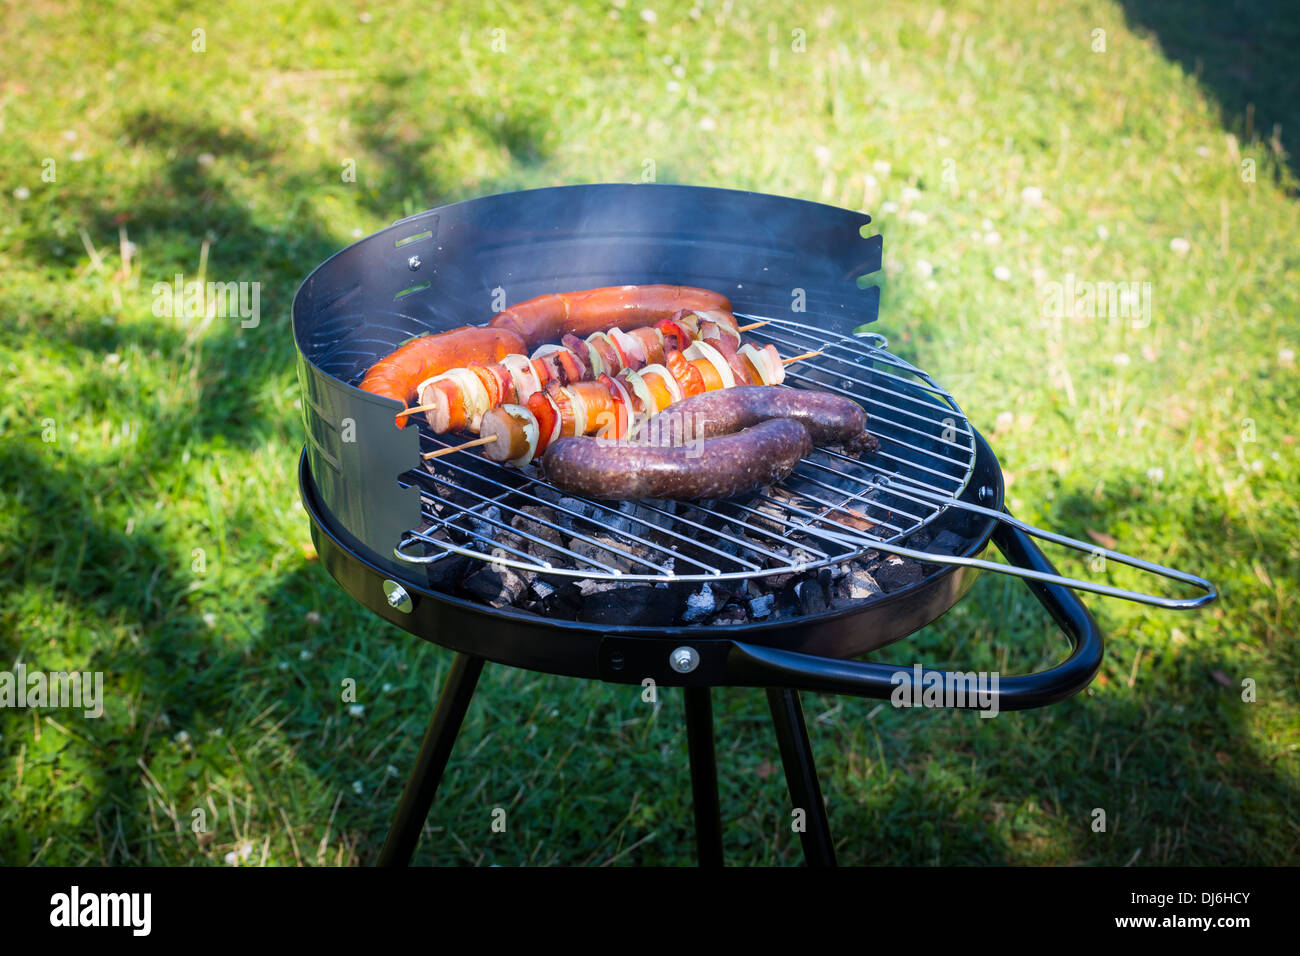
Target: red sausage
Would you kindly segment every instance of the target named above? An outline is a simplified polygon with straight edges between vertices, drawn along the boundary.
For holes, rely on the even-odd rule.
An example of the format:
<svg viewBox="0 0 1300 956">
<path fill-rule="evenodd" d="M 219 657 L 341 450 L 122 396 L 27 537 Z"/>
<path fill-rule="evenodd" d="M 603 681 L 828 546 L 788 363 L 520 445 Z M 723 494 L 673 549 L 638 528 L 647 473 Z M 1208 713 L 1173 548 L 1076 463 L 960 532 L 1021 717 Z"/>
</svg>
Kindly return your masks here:
<svg viewBox="0 0 1300 956">
<path fill-rule="evenodd" d="M 633 328 L 669 319 L 683 310 L 715 310 L 730 313 L 730 300 L 718 293 L 690 286 L 656 285 L 607 287 L 570 293 L 543 295 L 512 306 L 496 315 L 489 324 L 494 328 L 510 330 L 521 337 L 530 349 L 547 342 L 558 341 L 567 333 L 584 338 L 596 332 L 608 331 L 611 327 Z"/>
<path fill-rule="evenodd" d="M 417 386 L 434 375 L 475 362 L 486 364 L 496 363 L 509 354 L 527 352 L 527 347 L 521 338 L 510 329 L 464 326 L 447 332 L 414 339 L 371 366 L 359 388 L 409 405 L 415 399 Z M 397 427 L 404 427 L 407 416 L 399 415 L 395 420 Z"/>
</svg>

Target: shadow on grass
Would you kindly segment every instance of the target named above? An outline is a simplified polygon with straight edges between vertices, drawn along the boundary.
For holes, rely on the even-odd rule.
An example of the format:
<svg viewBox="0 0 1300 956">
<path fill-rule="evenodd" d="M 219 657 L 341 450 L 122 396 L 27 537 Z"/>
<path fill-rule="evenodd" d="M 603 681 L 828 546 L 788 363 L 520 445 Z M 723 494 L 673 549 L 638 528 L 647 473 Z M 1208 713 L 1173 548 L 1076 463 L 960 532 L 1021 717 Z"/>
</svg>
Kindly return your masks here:
<svg viewBox="0 0 1300 956">
<path fill-rule="evenodd" d="M 1179 63 L 1187 74 L 1195 76 L 1221 109 L 1223 127 L 1245 141 L 1273 139 L 1275 126 L 1281 129 L 1279 139 L 1292 172 L 1300 175 L 1300 76 L 1296 69 L 1296 52 L 1300 45 L 1300 6 L 1287 0 L 1121 0 L 1129 22 L 1134 28 L 1150 30 L 1169 59 Z"/>
<path fill-rule="evenodd" d="M 145 418 L 129 464 L 119 468 L 110 452 L 96 465 L 31 438 L 0 443 L 0 473 L 19 479 L 4 539 L 16 545 L 0 553 L 0 576 L 7 591 L 66 606 L 82 633 L 53 647 L 23 646 L 11 630 L 0 636 L 0 652 L 35 669 L 48 667 L 47 653 L 82 659 L 78 668 L 105 672 L 106 707 L 122 712 L 129 696 L 139 722 L 87 725 L 95 758 L 75 768 L 74 802 L 37 814 L 43 825 L 10 817 L 0 830 L 0 861 L 27 864 L 50 838 L 60 846 L 41 857 L 43 862 L 76 862 L 101 826 L 98 863 L 145 862 L 144 846 L 158 836 L 141 770 L 169 736 L 159 714 L 183 727 L 218 726 L 249 703 L 241 688 L 252 663 L 272 657 L 280 647 L 283 622 L 273 611 L 237 650 L 220 638 L 189 598 L 195 581 L 184 561 L 191 547 L 127 502 L 158 497 L 154 472 L 173 468 L 184 451 L 201 460 L 206 449 L 259 446 L 283 419 L 283 409 L 249 400 L 294 366 L 295 351 L 287 319 L 294 288 L 314 267 L 349 241 L 332 223 L 295 205 L 295 200 L 340 180 L 337 167 L 314 168 L 300 156 L 201 121 L 145 110 L 126 119 L 121 135 L 164 159 L 161 177 L 139 181 L 116 195 L 72 198 L 60 214 L 95 236 L 115 235 L 124 223 L 137 244 L 154 251 L 142 283 L 170 280 L 173 270 L 191 274 L 193 257 L 206 237 L 213 243 L 208 276 L 264 282 L 263 323 L 253 338 L 232 319 L 213 323 L 192 352 L 188 329 L 167 318 L 108 325 L 87 317 L 38 314 L 15 293 L 3 321 L 15 340 L 48 338 L 92 356 L 59 403 L 91 414 L 128 411 Z M 391 139 L 382 131 L 362 138 L 375 150 L 360 204 L 381 216 L 399 218 L 393 207 L 414 204 L 419 210 L 443 201 L 450 180 L 436 165 L 435 141 Z M 97 375 L 99 355 L 135 348 L 145 361 L 196 365 L 192 402 L 162 411 L 131 377 Z M 521 163 L 542 162 L 542 116 L 453 111 L 439 117 L 443 129 L 465 122 Z M 285 216 L 257 216 L 200 155 L 228 157 L 271 178 L 286 199 Z M 64 269 L 70 282 L 78 261 L 63 237 L 47 226 L 15 252 L 43 271 Z M 303 591 L 319 595 L 327 586 L 319 568 L 266 587 L 265 600 L 290 600 L 300 622 Z M 90 639 L 95 622 L 108 622 L 131 639 Z M 312 709 L 312 691 L 289 682 L 283 691 L 305 709 Z M 16 775 L 24 759 L 15 746 L 8 767 Z M 113 746 L 93 743 L 98 733 L 117 735 Z M 317 753 L 321 766 L 334 768 L 332 754 Z M 283 470 L 292 475 L 297 455 L 289 456 Z M 32 733 L 18 724 L 11 741 Z M 342 791 L 344 779 L 330 779 L 329 788 Z M 195 774 L 211 770 L 196 760 Z"/>
</svg>

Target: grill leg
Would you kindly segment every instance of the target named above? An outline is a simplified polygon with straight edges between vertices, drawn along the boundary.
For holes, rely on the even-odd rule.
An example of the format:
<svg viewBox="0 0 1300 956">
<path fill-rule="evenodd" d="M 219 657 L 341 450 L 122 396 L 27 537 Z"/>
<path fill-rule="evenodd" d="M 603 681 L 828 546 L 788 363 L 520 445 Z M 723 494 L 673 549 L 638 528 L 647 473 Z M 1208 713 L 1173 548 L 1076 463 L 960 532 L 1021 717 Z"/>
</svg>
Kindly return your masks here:
<svg viewBox="0 0 1300 956">
<path fill-rule="evenodd" d="M 686 687 L 685 692 L 685 710 L 694 810 L 698 863 L 702 867 L 721 867 L 723 862 L 720 813 L 710 687 Z"/>
<path fill-rule="evenodd" d="M 780 750 L 788 788 L 794 807 L 805 811 L 804 830 L 800 835 L 807 865 L 811 867 L 831 867 L 837 865 L 828 819 L 817 776 L 813 755 L 804 720 L 800 699 L 797 692 L 791 690 L 767 689 L 767 695 Z"/>
<path fill-rule="evenodd" d="M 484 659 L 457 652 L 454 659 L 403 794 L 378 860 L 378 866 L 408 866 L 414 851 L 473 694 L 484 663 Z"/>
</svg>

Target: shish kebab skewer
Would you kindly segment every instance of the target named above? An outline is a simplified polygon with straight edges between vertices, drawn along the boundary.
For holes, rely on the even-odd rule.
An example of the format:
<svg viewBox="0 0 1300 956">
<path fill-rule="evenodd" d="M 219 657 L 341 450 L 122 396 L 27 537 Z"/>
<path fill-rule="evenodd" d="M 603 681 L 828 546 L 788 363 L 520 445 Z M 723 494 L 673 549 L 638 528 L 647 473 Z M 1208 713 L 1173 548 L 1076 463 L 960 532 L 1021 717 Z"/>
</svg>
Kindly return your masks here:
<svg viewBox="0 0 1300 956">
<path fill-rule="evenodd" d="M 482 419 L 483 436 L 464 443 L 424 454 L 426 460 L 484 445 L 485 457 L 515 467 L 523 467 L 562 437 L 590 435 L 622 439 L 656 415 L 660 416 L 686 398 L 734 387 L 748 388 L 763 392 L 770 386 L 750 386 L 747 379 L 735 377 L 687 396 L 675 392 L 664 404 L 634 399 L 631 393 L 603 374 L 599 381 L 579 383 L 596 393 L 605 406 L 593 416 L 584 408 L 580 416 L 572 410 L 583 402 L 583 397 L 569 394 L 568 408 L 558 408 L 553 394 L 536 393 L 530 397 L 528 405 L 504 404 L 489 410 Z M 778 368 L 812 357 L 820 352 L 809 353 L 781 360 Z M 768 378 L 771 387 L 777 386 L 783 378 L 783 367 L 778 378 Z"/>
<path fill-rule="evenodd" d="M 477 431 L 489 410 L 504 405 L 529 405 L 551 433 L 552 418 L 562 422 L 562 435 L 584 434 L 603 410 L 614 419 L 606 430 L 614 437 L 624 437 L 635 415 L 649 415 L 684 397 L 737 384 L 779 384 L 784 378 L 781 357 L 773 345 L 760 348 L 742 342 L 739 333 L 715 320 L 716 313 L 683 313 L 675 319 L 625 333 L 617 328 L 582 339 L 566 335 L 563 346 L 547 345 L 537 350 L 531 358 L 513 353 L 490 365 L 473 362 L 466 367 L 449 370 L 422 382 L 417 391 L 424 404 L 405 410 L 404 415 L 424 411 L 434 432 Z"/>
<path fill-rule="evenodd" d="M 466 430 L 477 433 L 481 417 L 489 408 L 506 403 L 525 403 L 533 393 L 549 386 L 552 379 L 564 387 L 574 382 L 597 379 L 603 372 L 615 377 L 626 368 L 647 375 L 657 372 L 659 383 L 672 390 L 670 379 L 684 373 L 689 380 L 710 379 L 716 374 L 728 377 L 726 361 L 735 366 L 737 374 L 744 375 L 747 367 L 733 357 L 736 350 L 744 348 L 731 313 L 709 312 L 682 312 L 670 319 L 626 332 L 616 327 L 589 335 L 586 340 L 567 333 L 559 346 L 550 342 L 535 350 L 530 358 L 522 354 L 503 354 L 496 362 L 471 361 L 421 381 L 416 389 L 420 405 L 403 413 L 426 412 L 430 426 L 438 433 Z M 670 350 L 690 351 L 693 346 L 697 354 L 688 355 L 688 361 L 696 360 L 697 374 L 686 368 L 675 368 L 672 376 L 662 367 Z M 748 361 L 772 366 L 780 359 L 774 348 L 765 363 L 756 355 Z"/>
<path fill-rule="evenodd" d="M 627 359 L 646 351 L 645 346 L 638 347 L 635 343 L 628 343 L 629 334 L 616 326 L 604 332 L 604 337 L 611 340 L 606 344 L 615 346 L 614 362 L 624 368 L 628 367 Z M 578 356 L 586 356 L 577 361 L 581 365 L 585 365 L 585 371 L 591 371 L 599 363 L 604 371 L 610 371 L 605 359 L 599 358 L 598 346 L 593 343 L 598 333 L 587 337 L 585 342 L 575 336 L 567 347 Z M 549 373 L 539 364 L 545 356 L 554 354 L 554 347 L 544 345 L 533 353 L 533 358 L 529 359 L 538 378 L 543 382 L 550 381 Z M 528 381 L 528 373 L 521 363 L 513 356 L 507 356 L 511 361 L 511 367 L 503 370 L 509 374 L 516 392 L 520 391 L 521 380 Z M 760 328 L 771 323 L 771 318 L 741 326 L 734 330 L 724 328 L 724 332 L 736 338 L 736 346 L 741 345 L 740 333 Z M 403 408 L 402 415 L 418 415 L 437 410 L 439 403 L 430 401 L 429 405 L 419 405 Z M 430 376 L 416 386 L 417 397 L 433 382 L 434 378 L 445 377 L 448 372 L 443 372 L 438 376 Z M 682 323 L 681 329 L 692 338 L 703 338 L 695 332 L 697 323 Z M 658 335 L 658 346 L 655 346 L 655 355 L 662 351 L 663 334 L 661 331 Z M 694 312 L 695 317 L 704 316 L 708 313 Z M 632 371 L 641 371 L 639 365 Z M 633 337 L 644 333 L 634 332 Z M 711 316 L 707 321 L 714 321 Z M 457 369 L 448 369 L 449 372 Z M 578 371 L 584 371 L 581 367 Z M 650 364 L 647 362 L 639 364 Z"/>
</svg>

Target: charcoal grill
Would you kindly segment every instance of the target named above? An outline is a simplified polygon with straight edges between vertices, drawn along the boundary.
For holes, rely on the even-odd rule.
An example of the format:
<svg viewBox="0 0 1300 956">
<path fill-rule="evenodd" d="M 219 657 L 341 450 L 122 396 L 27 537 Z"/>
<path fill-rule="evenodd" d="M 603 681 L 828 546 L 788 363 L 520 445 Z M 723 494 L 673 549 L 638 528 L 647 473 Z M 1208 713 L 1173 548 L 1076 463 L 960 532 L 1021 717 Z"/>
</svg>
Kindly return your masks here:
<svg viewBox="0 0 1300 956">
<path fill-rule="evenodd" d="M 700 861 L 722 862 L 710 694 L 713 686 L 763 687 L 767 694 L 793 804 L 808 814 L 802 842 L 809 863 L 833 864 L 834 851 L 798 695 L 801 689 L 887 699 L 912 667 L 850 660 L 910 634 L 952 608 L 982 569 L 1020 575 L 1063 630 L 1072 647 L 1066 660 L 1040 673 L 999 679 L 997 709 L 1027 709 L 1059 701 L 1086 686 L 1101 665 L 1102 637 L 1076 589 L 1172 608 L 1199 607 L 1216 596 L 1205 579 L 1024 525 L 1004 510 L 1002 473 L 993 452 L 953 397 L 928 375 L 889 351 L 885 337 L 864 329 L 877 315 L 879 292 L 869 279 L 880 267 L 882 244 L 863 214 L 781 197 L 683 186 L 592 185 L 524 191 L 447 205 L 401 221 L 339 252 L 307 277 L 294 300 L 293 319 L 308 440 L 298 466 L 301 495 L 323 565 L 346 591 L 378 615 L 457 654 L 379 860 L 386 865 L 409 861 L 485 661 L 610 682 L 683 687 Z M 726 501 L 603 503 L 559 494 L 536 469 L 508 470 L 467 449 L 421 465 L 421 454 L 450 444 L 423 425 L 393 428 L 397 404 L 354 387 L 370 364 L 412 335 L 483 322 L 497 309 L 543 293 L 616 284 L 660 282 L 700 286 L 726 293 L 743 320 L 765 321 L 749 335 L 788 354 L 821 351 L 788 371 L 788 384 L 845 394 L 865 406 L 881 451 L 863 459 L 819 448 L 784 481 L 762 492 Z M 876 552 L 924 561 L 921 580 L 873 599 L 787 619 L 703 627 L 592 624 L 472 601 L 449 589 L 444 570 L 465 558 L 552 581 L 575 580 L 665 588 L 813 572 Z M 1082 549 L 1197 588 L 1194 597 L 1165 597 L 1059 576 L 1032 538 Z M 938 529 L 954 531 L 961 547 L 924 547 Z M 981 558 L 991 540 L 1008 563 Z"/>
</svg>

